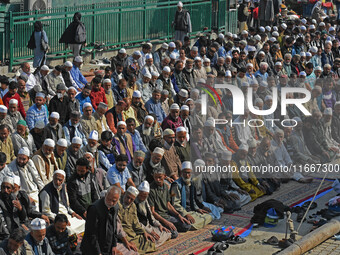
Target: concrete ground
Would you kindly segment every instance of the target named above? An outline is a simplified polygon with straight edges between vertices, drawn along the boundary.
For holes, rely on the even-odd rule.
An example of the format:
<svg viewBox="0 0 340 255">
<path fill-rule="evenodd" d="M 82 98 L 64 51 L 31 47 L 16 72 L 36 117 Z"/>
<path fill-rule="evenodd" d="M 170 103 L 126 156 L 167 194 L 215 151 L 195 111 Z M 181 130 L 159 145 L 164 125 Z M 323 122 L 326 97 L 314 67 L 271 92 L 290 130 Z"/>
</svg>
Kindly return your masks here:
<svg viewBox="0 0 340 255">
<path fill-rule="evenodd" d="M 275 253 L 281 250 L 280 248 L 271 245 L 263 244 L 263 241 L 268 240 L 270 237 L 275 236 L 280 240 L 285 237 L 286 225 L 286 219 L 282 219 L 275 228 L 264 228 L 266 227 L 253 228 L 251 234 L 245 239 L 247 240 L 244 244 L 234 245 L 230 245 L 228 249 L 223 254 L 233 255 L 248 254 L 253 255 L 257 254 L 266 255 L 270 255 Z M 321 244 L 308 253 L 305 254 L 316 254 L 329 255 L 340 254 L 340 241 L 336 241 L 331 238 L 330 239 Z M 318 206 L 314 209 L 309 211 L 308 216 L 326 207 L 325 205 L 330 199 L 336 195 L 335 191 L 331 191 L 319 199 L 315 200 Z M 305 235 L 309 233 L 312 228 L 312 224 L 310 224 L 305 221 L 302 225 L 299 231 L 298 239 Z M 296 220 L 297 215 L 293 212 L 292 217 L 294 221 L 294 225 L 295 231 L 300 224 Z M 208 254 L 206 252 L 201 254 Z"/>
</svg>

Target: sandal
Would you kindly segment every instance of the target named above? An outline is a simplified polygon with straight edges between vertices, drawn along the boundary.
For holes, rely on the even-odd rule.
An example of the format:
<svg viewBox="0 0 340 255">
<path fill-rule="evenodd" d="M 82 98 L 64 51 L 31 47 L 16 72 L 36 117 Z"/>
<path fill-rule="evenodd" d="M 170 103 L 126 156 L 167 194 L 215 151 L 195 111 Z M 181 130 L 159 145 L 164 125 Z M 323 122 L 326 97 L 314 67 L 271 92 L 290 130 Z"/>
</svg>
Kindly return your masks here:
<svg viewBox="0 0 340 255">
<path fill-rule="evenodd" d="M 245 239 L 239 236 L 233 236 L 229 238 L 230 239 L 226 241 L 226 243 L 231 244 L 238 244 L 245 243 L 246 241 Z"/>
<path fill-rule="evenodd" d="M 279 241 L 277 237 L 273 236 L 266 241 L 265 242 L 266 244 L 273 245 L 278 245 Z"/>
<path fill-rule="evenodd" d="M 305 202 L 302 206 L 302 208 L 307 209 L 311 201 L 307 201 L 309 202 Z M 313 202 L 310 207 L 310 210 L 315 209 L 317 207 L 317 203 L 315 202 Z"/>
</svg>

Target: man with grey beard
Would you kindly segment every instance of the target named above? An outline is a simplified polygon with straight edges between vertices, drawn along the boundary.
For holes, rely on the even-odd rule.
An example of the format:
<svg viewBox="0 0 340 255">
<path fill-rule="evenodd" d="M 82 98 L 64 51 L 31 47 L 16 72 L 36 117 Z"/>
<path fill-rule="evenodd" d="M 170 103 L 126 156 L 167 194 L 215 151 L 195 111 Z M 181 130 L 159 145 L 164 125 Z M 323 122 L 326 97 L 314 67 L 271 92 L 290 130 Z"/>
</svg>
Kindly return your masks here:
<svg viewBox="0 0 340 255">
<path fill-rule="evenodd" d="M 44 140 L 48 138 L 52 139 L 56 144 L 59 139 L 64 138 L 64 132 L 60 123 L 58 123 L 60 116 L 58 112 L 53 112 L 50 114 L 49 121 L 49 122 L 44 128 L 43 134 Z"/>
<path fill-rule="evenodd" d="M 99 154 L 98 150 L 99 142 L 98 144 L 99 137 L 98 133 L 96 130 L 92 130 L 94 131 L 91 131 L 87 140 L 88 141 L 87 145 L 82 147 L 81 150 L 82 154 L 86 154 L 84 153 L 89 152 L 94 156 L 95 159 L 94 164 L 95 164 L 94 167 L 98 167 L 99 165 Z"/>
<path fill-rule="evenodd" d="M 144 120 L 144 123 L 135 129 L 140 132 L 140 134 L 143 141 L 144 145 L 148 148 L 150 142 L 154 137 L 153 127 L 154 119 L 151 115 L 147 115 Z"/>
<path fill-rule="evenodd" d="M 325 131 L 324 136 L 327 143 L 330 148 L 334 148 L 334 151 L 338 153 L 336 154 L 339 154 L 339 145 L 340 145 L 336 140 L 332 138 L 332 127 L 331 129 L 332 122 L 332 118 L 333 112 L 332 108 L 326 108 L 323 113 L 322 124 L 323 122 L 324 129 Z"/>
</svg>

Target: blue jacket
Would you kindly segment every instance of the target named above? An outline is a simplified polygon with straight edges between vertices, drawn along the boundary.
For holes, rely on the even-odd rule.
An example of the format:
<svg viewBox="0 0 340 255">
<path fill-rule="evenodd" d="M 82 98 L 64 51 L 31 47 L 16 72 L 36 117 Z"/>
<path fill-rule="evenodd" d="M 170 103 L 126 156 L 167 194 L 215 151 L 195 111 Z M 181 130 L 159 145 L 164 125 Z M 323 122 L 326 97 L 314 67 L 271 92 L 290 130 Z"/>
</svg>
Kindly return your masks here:
<svg viewBox="0 0 340 255">
<path fill-rule="evenodd" d="M 166 115 L 162 107 L 160 102 L 156 103 L 153 98 L 151 98 L 146 102 L 145 106 L 149 114 L 154 113 L 157 117 L 157 121 L 161 123 L 166 117 Z"/>
<path fill-rule="evenodd" d="M 74 65 L 73 66 L 70 72 L 71 75 L 76 84 L 77 84 L 78 88 L 82 89 L 88 82 L 84 76 L 82 74 L 79 69 L 79 68 Z"/>
</svg>

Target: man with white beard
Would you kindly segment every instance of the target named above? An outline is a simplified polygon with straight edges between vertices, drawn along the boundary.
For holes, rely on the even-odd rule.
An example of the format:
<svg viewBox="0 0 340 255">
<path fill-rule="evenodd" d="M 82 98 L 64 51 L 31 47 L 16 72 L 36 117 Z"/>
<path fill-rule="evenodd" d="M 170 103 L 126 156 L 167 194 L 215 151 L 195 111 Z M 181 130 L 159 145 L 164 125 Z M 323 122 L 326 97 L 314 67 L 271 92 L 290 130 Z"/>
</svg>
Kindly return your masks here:
<svg viewBox="0 0 340 255">
<path fill-rule="evenodd" d="M 162 125 L 161 124 L 163 130 L 169 128 L 175 131 L 177 127 L 182 126 L 183 126 L 181 118 L 179 117 L 180 107 L 177 103 L 173 103 L 170 107 L 170 114 L 163 120 Z"/>
<path fill-rule="evenodd" d="M 236 136 L 238 139 L 238 146 L 240 146 L 242 144 L 247 144 L 247 142 L 248 140 L 253 138 L 251 130 L 248 124 L 249 109 L 245 108 L 244 111 L 244 115 L 241 115 L 236 118 L 233 122 L 233 126 L 235 126 Z"/>
<path fill-rule="evenodd" d="M 58 123 L 60 116 L 58 112 L 52 112 L 50 115 L 49 119 L 49 123 L 44 127 L 44 133 L 43 135 L 44 139 L 50 138 L 55 141 L 55 143 L 60 139 L 64 137 L 64 132 L 61 124 L 59 123 Z"/>
<path fill-rule="evenodd" d="M 146 178 L 145 178 L 149 183 L 153 181 L 153 172 L 156 167 L 160 167 L 161 166 L 161 162 L 163 158 L 164 154 L 164 149 L 159 147 L 157 147 L 151 152 L 150 156 L 146 157 L 143 163 L 143 167 L 147 170 L 146 173 Z M 169 181 L 171 179 L 167 177 L 166 179 Z"/>
<path fill-rule="evenodd" d="M 57 214 L 62 214 L 66 215 L 70 224 L 68 227 L 71 233 L 75 233 L 78 234 L 84 232 L 85 228 L 85 222 L 80 215 L 76 214 L 70 207 L 69 202 L 69 198 L 65 183 L 64 183 L 66 176 L 65 172 L 62 170 L 56 170 L 53 175 L 53 181 L 46 185 L 40 193 L 39 195 L 40 205 L 40 211 L 53 221 Z"/>
<path fill-rule="evenodd" d="M 170 191 L 171 197 L 171 203 L 179 214 L 189 220 L 191 224 L 191 228 L 195 230 L 201 229 L 212 221 L 212 217 L 209 213 L 211 212 L 209 208 L 207 208 L 198 200 L 197 195 L 196 188 L 192 180 L 192 165 L 190 161 L 186 161 L 182 163 L 181 177 L 172 183 Z"/>
<path fill-rule="evenodd" d="M 87 145 L 82 147 L 81 150 L 84 155 L 87 152 L 89 152 L 94 156 L 95 160 L 95 166 L 93 167 L 98 167 L 99 165 L 99 157 L 98 146 L 99 146 L 98 142 L 99 136 L 97 131 L 96 130 L 92 130 L 94 131 L 91 131 L 87 140 L 88 141 Z"/>
<path fill-rule="evenodd" d="M 333 112 L 332 108 L 326 108 L 323 113 L 323 118 L 322 120 L 325 132 L 324 135 L 325 139 L 327 143 L 330 148 L 334 148 L 334 152 L 335 150 L 338 154 L 339 157 L 339 146 L 340 144 L 332 138 L 332 127 L 331 129 L 332 122 L 332 118 Z"/>
<path fill-rule="evenodd" d="M 44 184 L 33 162 L 29 157 L 31 153 L 27 147 L 24 147 L 19 150 L 17 158 L 10 163 L 8 167 L 13 175 L 20 176 L 21 188 L 26 191 L 32 203 L 35 203 L 35 209 L 39 211 L 39 199 L 38 195 L 40 190 L 44 189 Z"/>
<path fill-rule="evenodd" d="M 135 184 L 137 186 L 145 180 L 145 171 L 143 163 L 145 158 L 145 153 L 142 151 L 136 151 L 135 150 L 133 159 L 127 166 L 127 167 L 130 173 L 132 180 Z"/>
<path fill-rule="evenodd" d="M 208 119 L 204 124 L 204 128 L 203 130 L 204 134 L 204 138 L 208 144 L 210 144 L 212 151 L 208 151 L 212 153 L 213 153 L 217 156 L 222 153 L 228 150 L 228 146 L 227 148 L 223 143 L 223 141 L 221 135 L 217 132 L 215 127 L 215 123 L 213 119 Z"/>
<path fill-rule="evenodd" d="M 177 153 L 179 155 L 181 162 L 188 161 L 190 161 L 191 155 L 191 150 L 190 145 L 188 141 L 187 131 L 186 128 L 182 127 L 178 127 L 176 130 L 176 140 L 174 145 Z"/>
<path fill-rule="evenodd" d="M 154 122 L 154 118 L 150 115 L 147 115 L 144 120 L 144 123 L 135 129 L 140 132 L 140 134 L 143 141 L 144 145 L 148 148 L 150 141 L 154 138 L 154 134 L 153 129 L 152 127 Z"/>
</svg>

